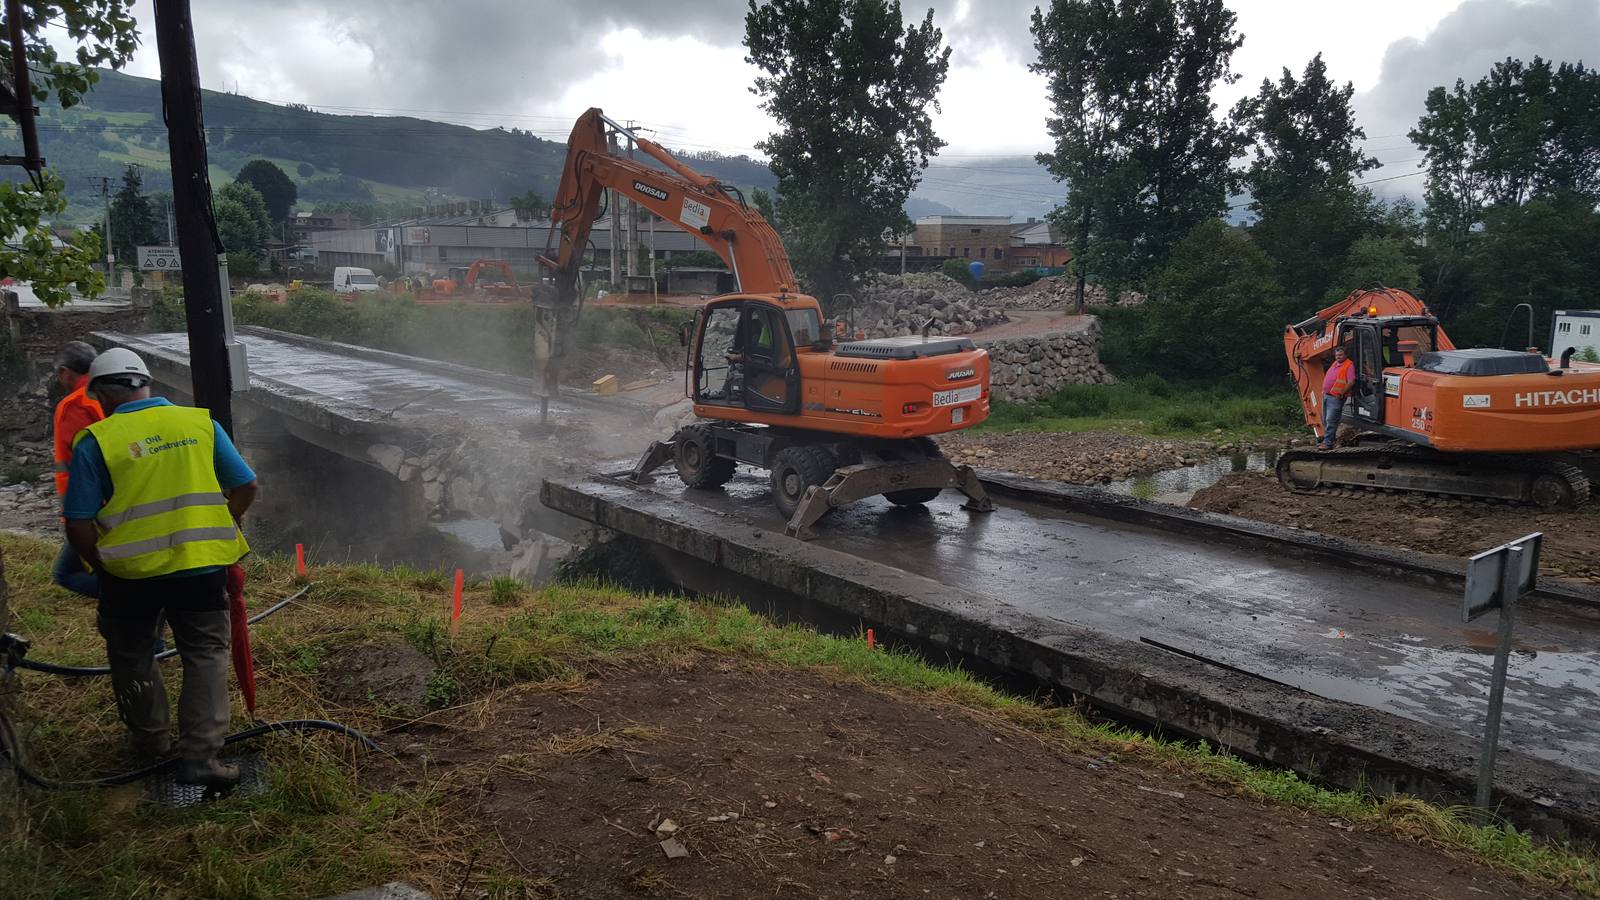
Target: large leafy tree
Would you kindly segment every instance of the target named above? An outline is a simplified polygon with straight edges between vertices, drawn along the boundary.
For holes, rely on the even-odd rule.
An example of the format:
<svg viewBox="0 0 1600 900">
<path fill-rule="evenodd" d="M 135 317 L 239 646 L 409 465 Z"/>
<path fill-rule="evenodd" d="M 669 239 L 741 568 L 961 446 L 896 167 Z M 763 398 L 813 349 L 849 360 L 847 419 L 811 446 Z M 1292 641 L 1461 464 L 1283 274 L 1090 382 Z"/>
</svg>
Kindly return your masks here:
<svg viewBox="0 0 1600 900">
<path fill-rule="evenodd" d="M 257 188 L 236 180 L 224 186 L 216 192 L 213 205 L 218 231 L 224 247 L 230 254 L 230 268 L 233 264 L 231 253 L 249 254 L 259 259 L 265 255 L 265 246 L 272 233 L 272 224 L 265 203 Z"/>
<path fill-rule="evenodd" d="M 1236 18 L 1222 0 L 1054 0 L 1048 11 L 1036 10 L 1031 27 L 1040 57 L 1034 69 L 1049 78 L 1052 112 L 1047 124 L 1057 145 L 1039 160 L 1068 186 L 1068 196 L 1057 222 L 1074 237 L 1074 254 L 1112 288 L 1139 281 L 1163 264 L 1173 245 L 1198 224 L 1224 213 L 1235 176 L 1229 163 L 1243 151 L 1243 138 L 1231 121 L 1217 117 L 1211 89 L 1234 81 L 1230 59 L 1244 39 L 1235 31 Z"/>
<path fill-rule="evenodd" d="M 57 102 L 63 109 L 77 105 L 98 79 L 95 66 L 121 67 L 129 60 L 139 41 L 131 12 L 132 0 L 22 0 L 21 6 L 24 53 L 30 72 L 31 98 L 20 98 L 27 103 Z M 24 178 L 19 168 L 12 179 L 0 185 L 0 234 L 10 236 L 0 244 L 0 276 L 30 282 L 35 294 L 49 306 L 70 301 L 73 288 L 84 295 L 94 295 L 104 289 L 104 278 L 90 267 L 102 250 L 99 239 L 90 232 L 80 232 L 66 248 L 54 248 L 48 222 L 67 209 L 63 181 L 47 169 L 34 178 Z M 70 57 L 64 60 L 44 34 L 45 27 L 62 28 L 75 47 Z M 0 68 L 11 72 L 14 57 L 9 42 L 0 42 Z M 14 107 L 18 100 L 7 83 L 0 85 L 0 103 Z"/>
<path fill-rule="evenodd" d="M 930 11 L 917 25 L 905 25 L 899 3 L 882 0 L 775 0 L 761 5 L 751 0 L 746 18 L 747 60 L 761 70 L 753 89 L 781 129 L 757 145 L 768 155 L 777 182 L 773 206 L 798 273 L 824 303 L 844 290 L 883 252 L 886 234 L 902 233 L 911 226 L 902 208 L 931 158 L 944 143 L 934 133 L 929 111 L 938 109 L 937 97 L 948 70 L 949 51 Z"/>
<path fill-rule="evenodd" d="M 110 213 L 113 248 L 116 258 L 128 266 L 134 265 L 138 246 L 154 243 L 156 228 L 156 217 L 148 198 L 142 192 L 142 175 L 138 166 L 128 165 L 124 170 L 122 186 L 112 198 Z"/>
<path fill-rule="evenodd" d="M 1350 103 L 1354 88 L 1348 81 L 1342 86 L 1330 81 L 1320 53 L 1309 62 L 1298 79 L 1286 67 L 1277 81 L 1264 80 L 1258 93 L 1239 102 L 1234 111 L 1235 122 L 1255 141 L 1255 155 L 1243 179 L 1252 197 L 1250 208 L 1258 217 L 1250 235 L 1275 262 L 1277 276 L 1291 302 L 1307 313 L 1331 291 L 1341 296 L 1358 285 L 1336 285 L 1352 246 L 1366 232 L 1373 217 L 1373 197 L 1356 183 L 1359 176 L 1380 164 L 1358 147 L 1365 134 L 1357 124 Z"/>
<path fill-rule="evenodd" d="M 1149 280 L 1149 296 L 1142 310 L 1141 348 L 1150 367 L 1163 374 L 1191 378 L 1201 373 L 1208 379 L 1237 377 L 1251 378 L 1283 372 L 1282 344 L 1275 340 L 1283 325 L 1276 312 L 1281 306 L 1280 287 L 1273 275 L 1273 264 L 1266 254 L 1238 230 L 1217 219 L 1210 219 L 1197 226 L 1174 246 L 1166 265 Z M 1205 323 L 1222 323 L 1208 328 Z"/>
<path fill-rule="evenodd" d="M 250 185 L 256 189 L 264 203 L 270 220 L 275 223 L 285 222 L 292 211 L 298 197 L 295 183 L 283 170 L 269 160 L 253 159 L 244 164 L 236 178 L 237 183 Z"/>
</svg>

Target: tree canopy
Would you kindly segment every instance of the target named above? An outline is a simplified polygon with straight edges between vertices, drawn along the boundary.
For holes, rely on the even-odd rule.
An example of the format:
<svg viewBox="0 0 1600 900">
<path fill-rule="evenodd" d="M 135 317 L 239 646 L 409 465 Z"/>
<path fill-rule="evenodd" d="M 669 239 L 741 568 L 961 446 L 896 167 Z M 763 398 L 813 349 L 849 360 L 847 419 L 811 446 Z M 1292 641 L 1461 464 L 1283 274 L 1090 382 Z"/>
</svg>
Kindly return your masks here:
<svg viewBox="0 0 1600 900">
<path fill-rule="evenodd" d="M 886 234 L 904 232 L 911 226 L 902 208 L 931 158 L 944 143 L 934 133 L 929 110 L 938 110 L 938 94 L 948 71 L 950 53 L 930 11 L 917 25 L 905 26 L 898 0 L 778 0 L 760 5 L 751 0 L 746 18 L 747 60 L 760 70 L 753 89 L 780 129 L 759 143 L 777 180 L 772 208 L 799 276 L 824 303 L 848 287 L 883 252 Z"/>
<path fill-rule="evenodd" d="M 259 257 L 264 256 L 266 243 L 272 235 L 272 226 L 263 197 L 255 187 L 240 181 L 235 181 L 224 186 L 216 192 L 213 203 L 218 232 L 227 251 L 247 253 Z"/>
<path fill-rule="evenodd" d="M 293 209 L 298 196 L 295 183 L 282 169 L 270 161 L 261 159 L 253 159 L 245 164 L 238 173 L 236 182 L 253 186 L 261 196 L 271 221 L 276 223 L 286 221 Z"/>
<path fill-rule="evenodd" d="M 156 216 L 147 197 L 142 192 L 142 172 L 138 166 L 129 164 L 124 170 L 122 186 L 112 198 L 110 211 L 111 229 L 114 255 L 123 266 L 131 267 L 136 264 L 137 247 L 154 243 L 156 227 Z"/>
</svg>

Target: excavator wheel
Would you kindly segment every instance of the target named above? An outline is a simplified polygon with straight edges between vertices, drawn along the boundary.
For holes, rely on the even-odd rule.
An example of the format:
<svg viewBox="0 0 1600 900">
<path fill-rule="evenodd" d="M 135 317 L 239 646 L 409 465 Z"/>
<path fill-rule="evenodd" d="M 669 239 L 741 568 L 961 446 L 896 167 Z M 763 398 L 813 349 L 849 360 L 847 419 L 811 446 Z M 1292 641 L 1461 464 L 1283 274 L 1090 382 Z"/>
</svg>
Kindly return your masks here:
<svg viewBox="0 0 1600 900">
<path fill-rule="evenodd" d="M 910 506 L 921 505 L 936 499 L 942 491 L 942 488 L 930 487 L 885 492 L 882 496 L 894 505 L 901 506 Z M 930 458 L 943 458 L 943 454 L 936 442 L 927 437 L 913 439 L 919 449 Z"/>
<path fill-rule="evenodd" d="M 733 459 L 719 456 L 715 453 L 714 433 L 709 425 L 691 425 L 681 430 L 676 438 L 675 465 L 680 478 L 686 486 L 693 488 L 713 488 L 722 486 L 733 477 L 736 464 Z"/>
<path fill-rule="evenodd" d="M 809 488 L 827 481 L 836 467 L 836 458 L 825 447 L 814 445 L 785 447 L 776 454 L 770 471 L 771 487 L 774 504 L 786 519 L 792 516 Z"/>
</svg>

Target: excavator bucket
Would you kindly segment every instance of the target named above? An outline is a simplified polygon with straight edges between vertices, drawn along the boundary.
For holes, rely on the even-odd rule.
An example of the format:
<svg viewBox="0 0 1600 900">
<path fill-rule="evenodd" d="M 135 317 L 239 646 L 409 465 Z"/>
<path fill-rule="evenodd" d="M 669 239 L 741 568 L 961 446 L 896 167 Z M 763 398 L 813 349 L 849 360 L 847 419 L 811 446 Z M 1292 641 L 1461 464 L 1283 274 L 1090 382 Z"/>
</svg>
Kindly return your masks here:
<svg viewBox="0 0 1600 900">
<path fill-rule="evenodd" d="M 968 465 L 955 465 L 940 456 L 909 462 L 873 462 L 846 466 L 836 470 L 824 484 L 810 486 L 786 526 L 786 533 L 802 540 L 810 540 L 816 536 L 812 526 L 829 511 L 872 496 L 904 491 L 956 489 L 968 498 L 962 508 L 975 512 L 991 512 L 995 508 L 975 471 Z"/>
</svg>

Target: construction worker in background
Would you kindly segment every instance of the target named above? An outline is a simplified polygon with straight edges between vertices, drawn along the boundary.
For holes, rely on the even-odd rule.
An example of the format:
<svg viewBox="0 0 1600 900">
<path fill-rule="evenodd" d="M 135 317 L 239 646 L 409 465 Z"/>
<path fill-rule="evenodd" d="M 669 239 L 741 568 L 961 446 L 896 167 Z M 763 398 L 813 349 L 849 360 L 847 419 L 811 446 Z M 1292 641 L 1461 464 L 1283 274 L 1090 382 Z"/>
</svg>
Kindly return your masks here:
<svg viewBox="0 0 1600 900">
<path fill-rule="evenodd" d="M 1329 450 L 1333 449 L 1345 399 L 1354 383 L 1353 363 L 1348 359 L 1346 350 L 1341 346 L 1334 350 L 1334 360 L 1327 370 L 1322 385 L 1323 398 L 1322 421 L 1324 433 L 1321 443 L 1322 449 Z"/>
<path fill-rule="evenodd" d="M 230 633 L 224 571 L 249 552 L 237 523 L 257 495 L 256 477 L 222 429 L 202 410 L 177 406 L 149 395 L 150 374 L 134 352 L 118 347 L 98 356 L 89 369 L 89 391 L 108 414 L 79 435 L 69 466 L 70 481 L 64 506 L 69 542 L 100 578 L 98 627 L 105 641 L 119 714 L 129 729 L 135 753 L 158 759 L 170 750 L 167 697 L 151 648 L 164 612 L 183 664 L 183 684 L 178 706 L 180 782 L 222 789 L 238 784 L 238 768 L 218 760 L 230 716 L 227 685 Z"/>
<path fill-rule="evenodd" d="M 93 347 L 81 341 L 72 341 L 64 345 L 55 358 L 55 379 L 68 392 L 55 408 L 53 418 L 54 476 L 58 499 L 64 500 L 69 484 L 68 466 L 72 453 L 73 442 L 79 432 L 105 417 L 100 404 L 87 394 L 88 373 L 97 353 Z M 52 581 L 63 588 L 89 598 L 98 598 L 98 580 L 68 543 L 64 541 L 53 567 Z"/>
</svg>

